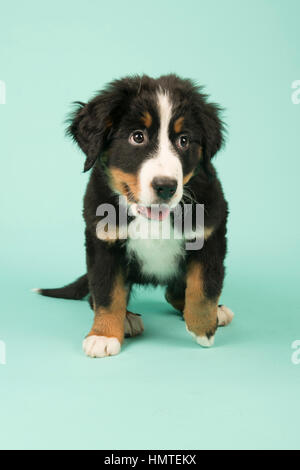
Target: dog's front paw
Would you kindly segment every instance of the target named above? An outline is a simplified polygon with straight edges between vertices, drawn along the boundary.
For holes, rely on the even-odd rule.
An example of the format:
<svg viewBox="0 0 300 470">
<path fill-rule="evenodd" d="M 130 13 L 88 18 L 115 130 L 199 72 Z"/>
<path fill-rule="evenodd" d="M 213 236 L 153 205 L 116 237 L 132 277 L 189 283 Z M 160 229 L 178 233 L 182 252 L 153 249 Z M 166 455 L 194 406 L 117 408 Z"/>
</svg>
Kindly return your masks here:
<svg viewBox="0 0 300 470">
<path fill-rule="evenodd" d="M 83 349 L 86 355 L 93 358 L 100 358 L 108 356 L 116 355 L 120 352 L 121 346 L 120 342 L 117 338 L 113 337 L 100 336 L 92 335 L 84 339 L 83 344 Z"/>
<path fill-rule="evenodd" d="M 213 346 L 214 344 L 214 340 L 215 336 L 213 335 L 209 336 L 203 335 L 205 336 L 198 336 L 187 328 L 188 333 L 189 332 L 199 345 L 205 348 L 208 348 Z"/>
</svg>

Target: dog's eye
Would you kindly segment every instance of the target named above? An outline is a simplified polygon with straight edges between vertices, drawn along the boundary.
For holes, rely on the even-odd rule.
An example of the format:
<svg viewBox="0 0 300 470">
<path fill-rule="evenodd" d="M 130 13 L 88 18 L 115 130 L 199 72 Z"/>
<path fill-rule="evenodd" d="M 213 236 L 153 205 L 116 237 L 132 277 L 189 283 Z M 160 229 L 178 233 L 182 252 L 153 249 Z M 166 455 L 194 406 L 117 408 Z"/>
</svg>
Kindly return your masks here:
<svg viewBox="0 0 300 470">
<path fill-rule="evenodd" d="M 184 150 L 186 150 L 189 146 L 190 141 L 188 136 L 186 135 L 182 135 L 177 139 L 176 143 L 179 149 Z"/>
<path fill-rule="evenodd" d="M 140 130 L 136 130 L 131 134 L 129 138 L 129 142 L 133 145 L 142 145 L 146 143 L 147 141 L 147 136 L 145 132 Z"/>
</svg>

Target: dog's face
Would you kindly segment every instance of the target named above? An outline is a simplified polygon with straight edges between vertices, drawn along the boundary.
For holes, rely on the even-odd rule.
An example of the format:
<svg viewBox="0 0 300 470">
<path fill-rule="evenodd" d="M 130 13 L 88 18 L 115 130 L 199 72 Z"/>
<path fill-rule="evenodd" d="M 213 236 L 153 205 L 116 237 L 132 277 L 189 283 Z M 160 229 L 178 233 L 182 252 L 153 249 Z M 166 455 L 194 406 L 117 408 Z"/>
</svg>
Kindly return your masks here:
<svg viewBox="0 0 300 470">
<path fill-rule="evenodd" d="M 205 97 L 189 80 L 182 80 L 172 74 L 155 80 L 145 76 L 116 81 L 87 104 L 80 104 L 71 121 L 69 132 L 86 154 L 85 170 L 89 170 L 96 162 L 99 157 L 106 166 L 111 188 L 116 192 L 127 197 L 129 203 L 137 205 L 143 215 L 151 218 L 151 204 L 164 204 L 170 209 L 175 208 L 182 198 L 184 187 L 200 167 L 204 171 L 209 171 L 210 160 L 222 145 L 222 124 L 218 116 L 219 108 L 207 102 Z"/>
</svg>

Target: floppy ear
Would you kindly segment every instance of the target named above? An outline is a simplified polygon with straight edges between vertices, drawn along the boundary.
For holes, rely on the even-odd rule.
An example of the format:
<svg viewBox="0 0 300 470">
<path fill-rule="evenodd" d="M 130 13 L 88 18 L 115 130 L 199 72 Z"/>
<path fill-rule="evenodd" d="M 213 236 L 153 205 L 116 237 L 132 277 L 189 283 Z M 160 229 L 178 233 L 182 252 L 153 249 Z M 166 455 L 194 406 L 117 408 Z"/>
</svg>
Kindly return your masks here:
<svg viewBox="0 0 300 470">
<path fill-rule="evenodd" d="M 213 103 L 206 103 L 206 95 L 198 95 L 200 99 L 198 102 L 196 113 L 197 113 L 197 118 L 201 127 L 201 142 L 203 158 L 203 165 L 205 170 L 209 173 L 209 169 L 210 161 L 223 145 L 224 141 L 224 131 L 225 133 L 224 125 L 220 117 L 221 108 L 217 105 Z"/>
<path fill-rule="evenodd" d="M 85 154 L 86 158 L 84 169 L 85 172 L 92 168 L 100 154 L 103 152 L 109 143 L 109 139 L 113 131 L 113 127 L 117 125 L 117 121 L 120 116 L 128 94 L 124 93 L 124 85 L 126 84 L 121 81 L 116 81 L 89 102 L 87 104 L 79 102 L 74 103 L 78 106 L 68 120 L 69 124 L 67 130 L 67 134 L 71 136 Z"/>
<path fill-rule="evenodd" d="M 210 161 L 214 156 L 218 152 L 222 146 L 223 142 L 223 134 L 224 126 L 219 116 L 220 109 L 217 105 L 209 103 L 204 106 L 203 119 L 204 134 L 203 149 L 204 158 Z"/>
</svg>

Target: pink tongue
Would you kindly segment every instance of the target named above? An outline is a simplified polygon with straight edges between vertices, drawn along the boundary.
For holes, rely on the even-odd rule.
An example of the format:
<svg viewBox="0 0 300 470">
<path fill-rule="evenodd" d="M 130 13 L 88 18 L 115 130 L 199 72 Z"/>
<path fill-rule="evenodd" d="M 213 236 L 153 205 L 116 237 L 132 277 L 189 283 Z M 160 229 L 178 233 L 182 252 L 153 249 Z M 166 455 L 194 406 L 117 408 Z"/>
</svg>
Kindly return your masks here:
<svg viewBox="0 0 300 470">
<path fill-rule="evenodd" d="M 138 209 L 139 213 L 140 213 L 149 219 L 155 220 L 159 220 L 161 221 L 166 219 L 170 213 L 170 209 L 166 206 L 155 206 L 151 208 L 152 207 L 139 206 Z"/>
</svg>

